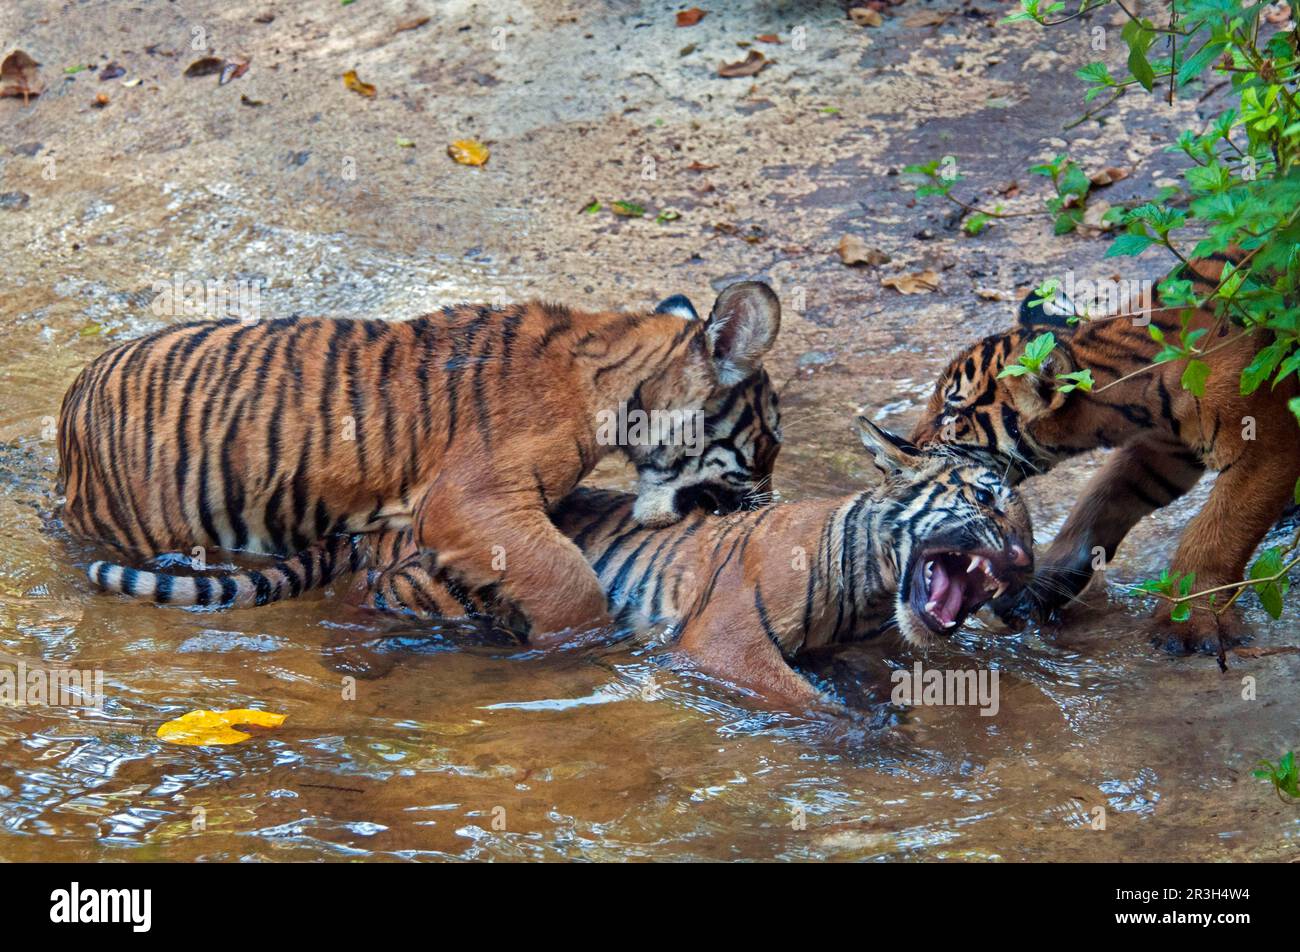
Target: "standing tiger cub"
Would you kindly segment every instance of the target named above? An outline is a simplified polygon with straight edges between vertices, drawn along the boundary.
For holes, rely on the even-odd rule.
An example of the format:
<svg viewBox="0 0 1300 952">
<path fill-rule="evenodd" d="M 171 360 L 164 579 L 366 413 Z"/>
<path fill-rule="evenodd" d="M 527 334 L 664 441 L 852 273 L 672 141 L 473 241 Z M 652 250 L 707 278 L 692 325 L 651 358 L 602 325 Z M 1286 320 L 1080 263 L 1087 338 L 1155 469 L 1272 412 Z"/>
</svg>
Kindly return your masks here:
<svg viewBox="0 0 1300 952">
<path fill-rule="evenodd" d="M 1097 553 L 1109 560 L 1137 520 L 1187 493 L 1207 469 L 1219 472 L 1208 501 L 1183 532 L 1173 562 L 1173 572 L 1195 574 L 1194 591 L 1241 581 L 1252 553 L 1290 501 L 1300 470 L 1300 432 L 1286 402 L 1300 392 L 1295 376 L 1249 395 L 1240 394 L 1240 374 L 1267 340 L 1244 332 L 1206 310 L 1192 312 L 1189 329 L 1206 331 L 1201 346 L 1211 373 L 1202 398 L 1182 387 L 1183 360 L 1151 365 L 1159 347 L 1145 325 L 1125 315 L 1071 325 L 1044 313 L 1043 306 L 1025 307 L 1018 327 L 983 339 L 953 360 L 942 375 L 911 438 L 921 445 L 938 442 L 986 447 L 1001 453 L 1015 481 L 1046 470 L 1069 457 L 1096 448 L 1116 448 L 1100 471 L 1093 477 L 1043 559 L 1028 609 L 1041 618 L 1073 600 L 1090 582 Z M 1157 637 L 1172 651 L 1216 651 L 1241 639 L 1246 630 L 1234 607 L 1220 616 L 1194 611 L 1190 622 L 1173 623 L 1166 607 L 1157 612 Z M 1001 370 L 1019 360 L 1029 342 L 1048 329 L 1056 332 L 1058 345 L 1038 372 L 1000 378 Z M 1190 263 L 1186 274 L 1199 296 L 1214 292 L 1230 255 L 1216 255 Z M 1096 384 L 1092 392 L 1062 392 L 1053 377 L 1090 367 Z M 1149 322 L 1171 340 L 1179 337 L 1180 309 L 1152 310 Z"/>
<path fill-rule="evenodd" d="M 331 535 L 410 527 L 418 549 L 473 587 L 494 585 L 543 633 L 607 623 L 604 590 L 579 549 L 552 525 L 548 512 L 615 447 L 628 455 L 639 475 L 635 519 L 646 525 L 668 525 L 717 478 L 717 469 L 697 465 L 686 439 L 601 439 L 601 420 L 632 417 L 703 418 L 703 408 L 757 372 L 779 329 L 780 305 L 768 286 L 747 281 L 722 291 L 707 322 L 673 299 L 655 313 L 589 313 L 541 302 L 505 308 L 461 306 L 406 322 L 293 318 L 250 324 L 222 320 L 181 325 L 114 347 L 85 367 L 64 398 L 59 421 L 60 477 L 69 531 L 143 557 L 201 546 L 275 554 L 293 553 Z"/>
</svg>

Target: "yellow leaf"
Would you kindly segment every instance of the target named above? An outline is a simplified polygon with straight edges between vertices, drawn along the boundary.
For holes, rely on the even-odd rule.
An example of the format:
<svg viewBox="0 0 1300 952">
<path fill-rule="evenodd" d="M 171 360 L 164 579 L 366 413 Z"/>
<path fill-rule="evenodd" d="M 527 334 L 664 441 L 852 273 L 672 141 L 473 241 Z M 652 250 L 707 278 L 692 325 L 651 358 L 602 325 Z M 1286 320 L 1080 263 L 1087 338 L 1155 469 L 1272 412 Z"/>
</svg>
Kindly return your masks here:
<svg viewBox="0 0 1300 952">
<path fill-rule="evenodd" d="M 236 729 L 235 725 L 250 725 L 269 728 L 278 727 L 284 722 L 286 715 L 251 709 L 237 709 L 225 711 L 196 710 L 161 725 L 156 732 L 157 738 L 170 743 L 194 746 L 234 744 L 245 740 L 253 735 Z"/>
<path fill-rule="evenodd" d="M 490 153 L 486 146 L 475 140 L 458 140 L 451 143 L 448 147 L 448 155 L 461 164 L 473 166 L 483 166 L 488 160 Z"/>
<path fill-rule="evenodd" d="M 349 70 L 342 77 L 346 87 L 366 97 L 371 98 L 376 95 L 376 88 L 373 84 L 366 83 L 360 80 L 355 70 Z"/>
</svg>

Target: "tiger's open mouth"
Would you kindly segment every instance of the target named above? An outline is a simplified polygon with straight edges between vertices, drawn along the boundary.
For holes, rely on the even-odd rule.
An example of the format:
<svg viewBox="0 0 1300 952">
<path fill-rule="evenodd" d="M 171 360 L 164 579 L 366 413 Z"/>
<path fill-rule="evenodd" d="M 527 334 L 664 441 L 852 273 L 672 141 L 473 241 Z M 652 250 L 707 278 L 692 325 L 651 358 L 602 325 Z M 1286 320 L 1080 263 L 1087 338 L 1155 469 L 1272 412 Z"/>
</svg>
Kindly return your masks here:
<svg viewBox="0 0 1300 952">
<path fill-rule="evenodd" d="M 1005 592 L 1010 586 L 1014 571 L 1002 553 L 929 550 L 914 559 L 908 594 L 909 605 L 928 630 L 936 634 L 950 634 L 962 624 L 971 612 Z"/>
</svg>

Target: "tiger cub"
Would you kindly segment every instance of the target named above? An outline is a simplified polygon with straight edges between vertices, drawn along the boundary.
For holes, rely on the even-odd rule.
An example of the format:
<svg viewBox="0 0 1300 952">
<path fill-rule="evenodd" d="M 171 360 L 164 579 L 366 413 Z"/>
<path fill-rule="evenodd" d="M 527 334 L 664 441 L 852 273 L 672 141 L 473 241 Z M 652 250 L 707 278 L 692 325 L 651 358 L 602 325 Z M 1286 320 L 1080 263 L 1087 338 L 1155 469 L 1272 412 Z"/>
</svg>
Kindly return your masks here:
<svg viewBox="0 0 1300 952">
<path fill-rule="evenodd" d="M 670 623 L 677 636 L 677 647 L 698 669 L 757 692 L 769 705 L 791 708 L 823 707 L 826 700 L 785 662 L 803 650 L 862 639 L 896 624 L 908 644 L 922 647 L 935 635 L 951 634 L 980 604 L 1022 586 L 1031 567 L 1032 531 L 1024 504 L 982 455 L 945 447 L 925 452 L 861 419 L 860 436 L 887 477 L 878 487 L 839 498 L 774 505 L 722 517 L 697 510 L 667 529 L 637 526 L 630 494 L 578 488 L 553 513 L 556 523 L 581 548 L 605 587 L 612 612 L 624 626 Z M 386 553 L 381 562 L 399 566 L 379 580 L 377 607 L 446 614 L 502 613 L 491 592 L 471 592 L 446 575 L 428 571 L 411 543 L 392 538 L 397 551 Z M 327 556 L 337 565 L 354 556 L 355 547 L 343 540 Z M 231 583 L 237 589 L 248 583 L 242 576 Z"/>
<path fill-rule="evenodd" d="M 540 631 L 552 632 L 607 623 L 603 589 L 577 547 L 553 526 L 548 513 L 616 444 L 638 470 L 639 492 L 633 516 L 642 525 L 664 525 L 680 518 L 679 497 L 716 484 L 715 472 L 693 462 L 688 440 L 600 436 L 609 419 L 691 419 L 758 370 L 780 327 L 780 303 L 767 285 L 746 281 L 722 291 L 707 322 L 693 319 L 673 305 L 651 313 L 584 312 L 543 302 L 504 308 L 461 306 L 406 322 L 293 318 L 254 323 L 211 321 L 177 326 L 110 349 L 84 369 L 65 397 L 59 419 L 60 482 L 66 497 L 63 520 L 71 532 L 143 557 L 202 545 L 279 555 L 295 552 L 332 535 L 409 528 L 414 545 L 474 588 L 494 584 Z"/>
<path fill-rule="evenodd" d="M 349 575 L 359 575 L 357 591 L 363 604 L 377 610 L 399 610 L 423 615 L 493 617 L 526 636 L 530 623 L 505 602 L 497 585 L 470 588 L 454 571 L 418 551 L 410 526 L 365 533 L 332 535 L 263 569 L 208 572 L 189 576 L 146 570 L 100 561 L 92 562 L 86 570 L 91 582 L 108 591 L 167 605 L 219 609 L 255 607 L 299 595 Z M 705 447 L 684 464 L 695 472 L 673 503 L 683 513 L 699 508 L 722 512 L 756 508 L 772 499 L 768 488 L 781 441 L 779 401 L 767 370 L 761 369 L 706 405 Z M 567 498 L 559 504 L 566 512 L 572 508 Z"/>
<path fill-rule="evenodd" d="M 1002 455 L 1014 480 L 1044 472 L 1070 456 L 1101 447 L 1115 449 L 1085 490 L 1041 561 L 1039 576 L 1019 607 L 1042 620 L 1073 600 L 1091 580 L 1098 554 L 1109 560 L 1136 521 L 1187 493 L 1207 469 L 1219 472 L 1207 503 L 1184 529 L 1173 562 L 1173 572 L 1195 574 L 1195 591 L 1240 581 L 1253 551 L 1287 506 L 1300 473 L 1300 432 L 1286 402 L 1300 392 L 1294 375 L 1271 391 L 1266 385 L 1248 397 L 1239 393 L 1240 374 L 1267 340 L 1248 335 L 1204 309 L 1192 314 L 1189 328 L 1206 332 L 1199 343 L 1211 372 L 1202 398 L 1182 387 L 1183 360 L 1150 366 L 1160 347 L 1143 323 L 1125 315 L 1070 325 L 1062 314 L 1052 315 L 1039 305 L 1022 307 L 1019 326 L 985 338 L 956 357 L 940 377 L 911 439 L 920 445 L 942 443 L 989 448 Z M 1235 607 L 1219 616 L 1196 611 L 1189 622 L 1175 624 L 1164 607 L 1156 612 L 1156 639 L 1174 652 L 1210 651 L 1239 642 L 1246 632 Z M 1037 373 L 999 378 L 1000 372 L 1022 356 L 1028 343 L 1047 329 L 1056 333 L 1057 347 Z M 1199 296 L 1213 292 L 1231 255 L 1215 255 L 1192 262 L 1185 272 Z M 1092 392 L 1061 392 L 1054 377 L 1089 367 L 1096 383 Z M 1171 339 L 1178 339 L 1180 309 L 1150 311 L 1150 323 Z"/>
</svg>

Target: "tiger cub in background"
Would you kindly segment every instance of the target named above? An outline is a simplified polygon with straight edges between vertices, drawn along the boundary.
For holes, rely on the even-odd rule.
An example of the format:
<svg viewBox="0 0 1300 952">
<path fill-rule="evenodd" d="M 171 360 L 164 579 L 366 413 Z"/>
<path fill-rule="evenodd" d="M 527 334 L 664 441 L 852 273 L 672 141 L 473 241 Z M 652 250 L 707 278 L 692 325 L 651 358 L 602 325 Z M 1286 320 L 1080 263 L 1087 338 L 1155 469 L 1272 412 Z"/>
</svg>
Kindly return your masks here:
<svg viewBox="0 0 1300 952">
<path fill-rule="evenodd" d="M 1022 607 L 1041 620 L 1076 598 L 1091 580 L 1098 552 L 1109 560 L 1136 521 L 1187 493 L 1207 469 L 1219 472 L 1208 501 L 1183 531 L 1172 565 L 1174 573 L 1195 573 L 1194 591 L 1241 581 L 1252 552 L 1285 510 L 1300 474 L 1300 430 L 1286 403 L 1300 391 L 1294 375 L 1270 391 L 1266 385 L 1247 397 L 1239 392 L 1240 373 L 1268 340 L 1248 335 L 1205 309 L 1192 314 L 1189 328 L 1207 331 L 1201 342 L 1211 373 L 1201 399 L 1181 386 L 1184 360 L 1150 366 L 1160 348 L 1144 325 L 1125 315 L 1070 324 L 1063 313 L 1049 314 L 1025 302 L 1018 327 L 985 338 L 956 357 L 940 377 L 911 438 L 920 445 L 943 443 L 989 448 L 1002 455 L 1015 481 L 1043 472 L 1071 456 L 1100 447 L 1115 449 L 1086 488 L 1048 550 Z M 1240 641 L 1247 631 L 1235 607 L 1219 616 L 1197 611 L 1187 623 L 1174 623 L 1163 605 L 1156 613 L 1157 638 L 1171 651 L 1211 651 Z M 1057 347 L 1037 373 L 999 378 L 1000 371 L 1019 360 L 1029 342 L 1048 329 L 1057 334 Z M 1214 255 L 1190 263 L 1185 272 L 1199 296 L 1213 292 L 1233 255 Z M 1085 368 L 1093 370 L 1094 391 L 1061 392 L 1054 377 Z M 1150 311 L 1150 323 L 1174 340 L 1179 336 L 1181 310 L 1173 308 Z M 1245 439 L 1247 418 L 1252 418 L 1258 439 Z"/>
<path fill-rule="evenodd" d="M 463 306 L 405 322 L 292 318 L 262 322 L 210 321 L 177 326 L 110 349 L 84 369 L 64 398 L 59 420 L 60 483 L 66 496 L 63 519 L 70 532 L 145 557 L 200 546 L 285 555 L 333 535 L 410 528 L 413 545 L 473 588 L 495 585 L 538 631 L 553 632 L 607 623 L 604 591 L 579 549 L 552 525 L 548 512 L 615 446 L 598 436 L 599 421 L 621 414 L 695 414 L 758 371 L 780 328 L 780 303 L 767 285 L 746 281 L 723 290 L 706 322 L 669 308 L 651 313 L 584 312 L 553 304 L 533 303 L 501 309 Z M 693 464 L 685 441 L 625 440 L 618 446 L 636 467 L 640 484 L 633 517 L 641 524 L 662 525 L 681 517 L 678 498 L 717 484 L 716 472 Z"/>
</svg>

